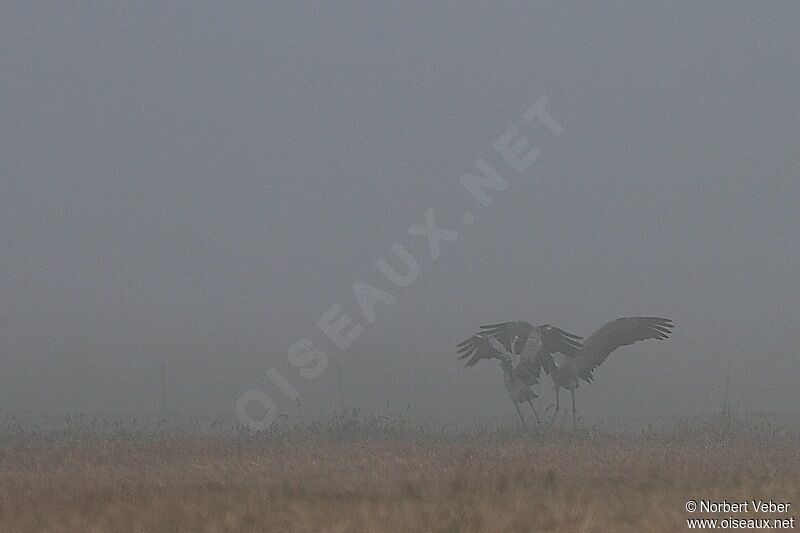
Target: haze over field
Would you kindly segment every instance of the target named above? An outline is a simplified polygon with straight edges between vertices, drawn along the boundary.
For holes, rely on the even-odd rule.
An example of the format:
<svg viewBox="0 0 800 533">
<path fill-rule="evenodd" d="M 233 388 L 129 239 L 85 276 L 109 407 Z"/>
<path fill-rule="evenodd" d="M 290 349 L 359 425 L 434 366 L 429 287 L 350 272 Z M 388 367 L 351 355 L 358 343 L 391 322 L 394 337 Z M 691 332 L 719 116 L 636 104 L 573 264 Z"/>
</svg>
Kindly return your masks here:
<svg viewBox="0 0 800 533">
<path fill-rule="evenodd" d="M 74 412 L 155 413 L 159 407 L 159 364 L 166 360 L 169 409 L 178 413 L 233 416 L 236 399 L 248 389 L 269 393 L 281 411 L 298 412 L 298 408 L 265 373 L 272 367 L 299 393 L 300 415 L 327 414 L 338 404 L 424 419 L 450 420 L 513 414 L 496 363 L 465 370 L 455 359 L 455 346 L 481 324 L 516 319 L 556 324 L 584 336 L 618 315 L 670 316 L 677 324 L 672 340 L 620 349 L 596 372 L 597 384 L 580 388 L 580 406 L 588 415 L 671 415 L 719 407 L 728 371 L 731 401 L 747 412 L 797 412 L 800 298 L 800 54 L 800 5 L 615 3 L 607 5 L 417 3 L 265 6 L 257 2 L 130 5 L 121 3 L 39 4 L 2 2 L 0 14 L 0 411 L 30 414 Z M 492 206 L 482 207 L 459 181 L 482 157 L 508 181 L 507 191 L 490 191 Z M 492 144 L 513 125 L 542 153 L 522 175 L 508 165 Z M 331 342 L 315 323 L 335 303 L 365 330 L 344 352 Z M 419 276 L 406 288 L 397 288 L 375 266 L 379 257 L 398 265 L 391 248 L 397 241 L 419 261 Z M 293 343 L 306 337 L 327 354 L 329 367 L 317 378 L 305 378 L 286 356 Z M 408 233 L 431 208 L 440 227 L 460 234 L 433 261 L 426 237 Z M 375 322 L 366 321 L 352 289 L 359 280 L 389 293 L 394 302 L 375 304 Z M 556 137 L 540 119 L 526 123 L 521 115 L 543 96 L 563 132 Z"/>
</svg>

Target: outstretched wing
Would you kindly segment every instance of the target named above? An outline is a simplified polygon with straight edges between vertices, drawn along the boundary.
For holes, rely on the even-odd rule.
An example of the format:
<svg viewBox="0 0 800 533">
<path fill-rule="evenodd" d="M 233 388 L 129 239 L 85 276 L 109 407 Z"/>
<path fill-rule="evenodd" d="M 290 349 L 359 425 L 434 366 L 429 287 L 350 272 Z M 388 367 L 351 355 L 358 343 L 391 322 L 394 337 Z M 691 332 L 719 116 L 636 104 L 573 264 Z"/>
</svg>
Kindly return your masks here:
<svg viewBox="0 0 800 533">
<path fill-rule="evenodd" d="M 513 321 L 481 326 L 482 333 L 490 335 L 499 340 L 507 350 L 518 353 L 523 353 L 532 351 L 536 353 L 554 353 L 559 352 L 574 357 L 580 354 L 582 346 L 581 337 L 568 332 L 560 328 L 547 324 L 534 327 L 529 323 L 522 321 Z M 536 341 L 536 345 L 532 347 L 527 344 L 532 341 Z M 517 340 L 513 350 L 511 344 L 513 340 Z"/>
<path fill-rule="evenodd" d="M 522 352 L 534 328 L 531 324 L 524 321 L 511 321 L 481 326 L 482 334 L 490 335 L 500 341 L 508 351 L 518 353 Z M 516 341 L 516 346 L 512 346 L 512 341 Z"/>
<path fill-rule="evenodd" d="M 560 353 L 572 357 L 577 357 L 581 353 L 583 346 L 581 337 L 568 332 L 560 328 L 547 324 L 535 328 L 539 331 L 542 345 L 541 350 L 542 354 Z"/>
<path fill-rule="evenodd" d="M 465 366 L 469 367 L 473 366 L 482 359 L 501 359 L 501 354 L 494 348 L 490 345 L 489 338 L 481 334 L 477 334 L 458 344 L 458 359 L 461 360 L 469 358 Z"/>
<path fill-rule="evenodd" d="M 629 345 L 641 340 L 654 339 L 660 340 L 668 338 L 674 325 L 670 319 L 655 317 L 626 317 L 610 321 L 586 339 L 580 356 L 579 367 L 580 377 L 590 382 L 593 370 L 603 363 L 610 353 L 622 346 Z"/>
</svg>

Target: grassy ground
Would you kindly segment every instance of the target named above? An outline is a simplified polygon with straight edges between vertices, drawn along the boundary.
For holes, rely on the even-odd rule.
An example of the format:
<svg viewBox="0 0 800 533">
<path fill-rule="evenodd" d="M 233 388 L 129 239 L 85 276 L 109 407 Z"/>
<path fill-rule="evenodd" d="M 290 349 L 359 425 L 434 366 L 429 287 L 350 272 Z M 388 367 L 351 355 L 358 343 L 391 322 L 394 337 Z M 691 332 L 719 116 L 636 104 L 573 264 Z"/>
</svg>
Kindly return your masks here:
<svg viewBox="0 0 800 533">
<path fill-rule="evenodd" d="M 686 530 L 687 499 L 746 500 L 762 498 L 800 503 L 800 432 L 766 423 L 744 431 L 692 425 L 664 433 L 614 434 L 548 429 L 474 431 L 453 435 L 365 425 L 298 428 L 261 435 L 243 433 L 208 435 L 66 433 L 54 436 L 20 433 L 0 439 L 0 531 L 143 531 L 681 531 Z M 753 516 L 788 519 L 794 512 Z"/>
</svg>

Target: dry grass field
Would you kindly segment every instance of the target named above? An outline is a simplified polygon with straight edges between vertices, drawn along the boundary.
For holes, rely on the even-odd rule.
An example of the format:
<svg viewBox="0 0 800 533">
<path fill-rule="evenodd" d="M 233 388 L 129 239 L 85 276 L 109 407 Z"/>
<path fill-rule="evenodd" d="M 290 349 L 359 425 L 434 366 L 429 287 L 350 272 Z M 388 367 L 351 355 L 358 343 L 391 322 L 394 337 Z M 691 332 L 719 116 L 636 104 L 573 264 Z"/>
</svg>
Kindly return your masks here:
<svg viewBox="0 0 800 533">
<path fill-rule="evenodd" d="M 325 531 L 686 531 L 687 499 L 745 500 L 768 499 L 800 503 L 800 432 L 766 422 L 747 429 L 717 431 L 713 426 L 688 426 L 663 433 L 603 434 L 585 429 L 574 431 L 552 429 L 472 431 L 455 435 L 368 426 L 294 429 L 265 435 L 243 433 L 198 435 L 165 433 L 84 434 L 79 432 L 48 436 L 23 432 L 5 435 L 0 442 L 0 531 L 7 532 Z M 792 513 L 754 516 L 788 518 Z"/>
</svg>

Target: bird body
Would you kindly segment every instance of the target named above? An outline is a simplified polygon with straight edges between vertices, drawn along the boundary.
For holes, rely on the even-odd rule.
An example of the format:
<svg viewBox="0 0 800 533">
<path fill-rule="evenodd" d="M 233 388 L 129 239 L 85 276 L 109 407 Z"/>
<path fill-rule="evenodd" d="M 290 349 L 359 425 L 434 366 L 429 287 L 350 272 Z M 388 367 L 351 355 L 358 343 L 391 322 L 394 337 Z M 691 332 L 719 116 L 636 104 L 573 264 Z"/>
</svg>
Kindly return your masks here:
<svg viewBox="0 0 800 533">
<path fill-rule="evenodd" d="M 562 388 L 573 390 L 577 388 L 579 384 L 579 379 L 578 362 L 577 358 L 563 357 L 554 357 L 543 361 L 543 368 L 550 377 L 553 382 Z"/>
<path fill-rule="evenodd" d="M 500 360 L 500 366 L 503 372 L 504 384 L 507 391 L 513 402 L 520 403 L 527 402 L 539 396 L 533 392 L 532 383 L 526 379 L 525 375 L 517 371 L 511 362 L 504 360 Z"/>
</svg>

